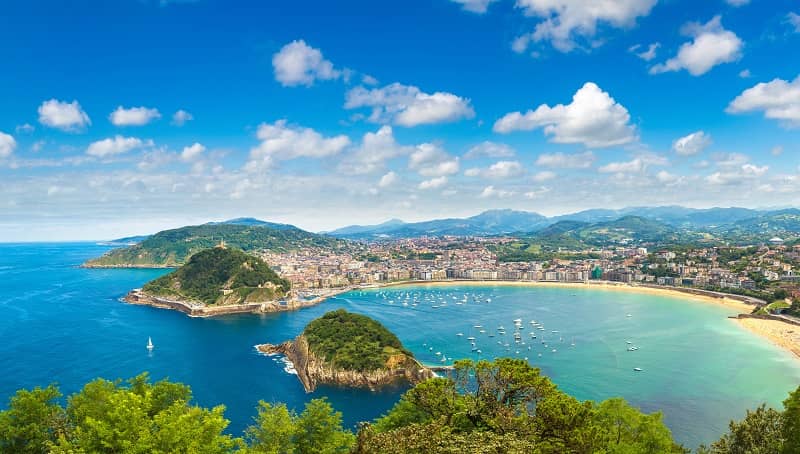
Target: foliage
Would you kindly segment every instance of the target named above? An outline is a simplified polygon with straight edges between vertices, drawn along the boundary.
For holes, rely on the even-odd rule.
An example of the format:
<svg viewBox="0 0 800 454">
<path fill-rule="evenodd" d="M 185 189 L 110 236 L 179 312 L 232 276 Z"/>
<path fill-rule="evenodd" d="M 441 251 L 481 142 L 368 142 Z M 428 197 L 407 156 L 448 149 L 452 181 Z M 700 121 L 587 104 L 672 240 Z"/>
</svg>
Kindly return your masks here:
<svg viewBox="0 0 800 454">
<path fill-rule="evenodd" d="M 409 356 L 414 356 L 405 349 L 397 337 L 378 322 L 364 315 L 350 313 L 342 309 L 327 313 L 310 323 L 305 329 L 303 333 L 309 344 L 311 351 L 320 356 L 330 363 L 339 368 L 361 372 L 382 369 L 386 367 L 387 361 L 391 355 L 400 353 Z"/>
<path fill-rule="evenodd" d="M 353 433 L 342 429 L 342 415 L 334 410 L 325 399 L 314 399 L 307 404 L 300 416 L 288 410 L 285 404 L 270 404 L 260 400 L 255 425 L 247 428 L 246 435 L 250 448 L 250 452 L 262 454 L 314 454 L 318 453 L 329 454 L 349 452 L 354 440 Z"/>
<path fill-rule="evenodd" d="M 136 245 L 111 251 L 100 257 L 87 262 L 87 266 L 166 266 L 173 267 L 182 265 L 197 252 L 214 247 L 223 239 L 229 247 L 248 251 L 267 250 L 275 252 L 284 252 L 313 247 L 332 249 L 340 249 L 347 246 L 345 241 L 322 235 L 315 234 L 295 228 L 276 228 L 258 225 L 214 224 L 206 224 L 197 226 L 189 226 L 157 233 Z"/>
<path fill-rule="evenodd" d="M 53 401 L 60 395 L 55 386 L 31 391 L 19 391 L 11 400 L 9 409 L 0 413 L 0 453 L 117 453 L 228 453 L 241 446 L 241 441 L 223 433 L 229 422 L 223 417 L 224 406 L 206 409 L 190 405 L 191 391 L 184 385 L 163 381 L 151 383 L 145 373 L 128 381 L 126 386 L 119 381 L 111 382 L 99 379 L 87 384 L 82 391 L 70 397 L 66 409 Z"/>
<path fill-rule="evenodd" d="M 422 383 L 407 392 L 391 410 L 372 425 L 364 425 L 359 433 L 356 452 L 519 452 L 546 454 L 567 452 L 646 453 L 681 453 L 686 451 L 675 444 L 659 413 L 644 415 L 621 399 L 614 399 L 600 403 L 580 402 L 562 392 L 547 378 L 525 361 L 517 359 L 499 359 L 493 362 L 457 361 L 451 378 L 435 378 Z M 398 445 L 409 450 L 403 451 Z"/>
<path fill-rule="evenodd" d="M 206 304 L 216 304 L 223 294 L 223 288 L 235 290 L 240 298 L 238 302 L 247 300 L 248 296 L 264 289 L 259 287 L 272 283 L 279 291 L 279 295 L 289 290 L 290 283 L 280 277 L 262 260 L 235 249 L 225 248 L 212 248 L 200 252 L 192 256 L 187 264 L 168 274 L 146 284 L 143 288 L 148 293 L 200 301 Z"/>
</svg>

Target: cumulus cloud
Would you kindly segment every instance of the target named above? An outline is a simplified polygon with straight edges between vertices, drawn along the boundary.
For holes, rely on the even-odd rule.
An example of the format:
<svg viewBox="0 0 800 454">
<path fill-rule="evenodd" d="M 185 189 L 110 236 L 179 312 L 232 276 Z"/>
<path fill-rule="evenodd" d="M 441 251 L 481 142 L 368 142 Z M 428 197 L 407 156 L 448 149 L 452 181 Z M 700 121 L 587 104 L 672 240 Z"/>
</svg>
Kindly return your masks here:
<svg viewBox="0 0 800 454">
<path fill-rule="evenodd" d="M 636 158 L 632 160 L 624 162 L 614 162 L 598 168 L 598 171 L 602 173 L 635 173 L 643 171 L 646 165 L 642 158 Z"/>
<path fill-rule="evenodd" d="M 586 169 L 591 167 L 596 159 L 594 153 L 590 151 L 572 154 L 566 154 L 561 152 L 540 154 L 536 161 L 536 165 L 544 167 L 564 169 Z"/>
<path fill-rule="evenodd" d="M 676 154 L 683 156 L 689 156 L 697 154 L 701 152 L 711 145 L 712 141 L 710 135 L 709 135 L 702 131 L 697 131 L 686 136 L 679 138 L 673 142 L 672 149 Z"/>
<path fill-rule="evenodd" d="M 658 172 L 655 176 L 657 181 L 668 186 L 676 184 L 682 181 L 682 177 L 676 175 L 663 170 Z"/>
<path fill-rule="evenodd" d="M 525 15 L 541 19 L 532 32 L 518 37 L 514 42 L 513 49 L 520 53 L 525 52 L 532 42 L 549 42 L 559 51 L 568 52 L 574 49 L 583 41 L 590 41 L 590 45 L 598 45 L 601 41 L 594 39 L 599 25 L 604 27 L 623 28 L 633 26 L 637 18 L 648 15 L 657 0 L 597 0 L 589 2 L 582 0 L 517 0 L 516 6 L 522 9 Z"/>
<path fill-rule="evenodd" d="M 485 141 L 470 148 L 464 156 L 467 159 L 473 159 L 485 157 L 492 158 L 505 158 L 514 156 L 515 152 L 513 148 L 505 144 L 488 141 Z"/>
<path fill-rule="evenodd" d="M 463 10 L 475 13 L 482 14 L 486 13 L 490 5 L 499 0 L 450 0 L 453 2 L 461 5 Z"/>
<path fill-rule="evenodd" d="M 195 143 L 190 146 L 184 147 L 181 153 L 180 157 L 182 161 L 186 162 L 190 162 L 194 161 L 202 155 L 206 151 L 206 147 L 199 143 Z"/>
<path fill-rule="evenodd" d="M 172 120 L 171 124 L 180 127 L 184 125 L 189 121 L 192 121 L 194 118 L 192 114 L 182 109 L 176 111 L 172 116 Z"/>
<path fill-rule="evenodd" d="M 491 185 L 484 188 L 480 195 L 481 198 L 508 198 L 514 196 L 516 193 L 513 191 L 505 190 L 496 188 L 492 185 Z"/>
<path fill-rule="evenodd" d="M 6 133 L 0 132 L 0 159 L 9 157 L 13 153 L 17 146 L 16 141 L 14 137 Z"/>
<path fill-rule="evenodd" d="M 781 121 L 786 127 L 800 127 L 800 75 L 791 82 L 777 78 L 770 82 L 758 84 L 744 91 L 731 102 L 725 112 L 736 114 L 763 110 L 765 118 Z"/>
<path fill-rule="evenodd" d="M 467 118 L 473 118 L 475 113 L 469 100 L 447 92 L 424 93 L 418 87 L 394 83 L 384 87 L 369 89 L 362 86 L 355 87 L 346 93 L 345 109 L 371 108 L 370 121 L 380 123 L 393 123 L 401 126 L 410 127 L 425 124 L 434 124 L 452 122 Z"/>
<path fill-rule="evenodd" d="M 284 86 L 296 86 L 300 85 L 309 86 L 313 85 L 316 80 L 328 80 L 337 79 L 342 76 L 342 71 L 335 69 L 332 62 L 324 58 L 321 51 L 308 45 L 302 40 L 295 40 L 282 47 L 279 52 L 273 55 L 272 63 L 276 80 Z"/>
<path fill-rule="evenodd" d="M 513 178 L 524 174 L 524 169 L 521 163 L 517 161 L 499 161 L 484 169 L 476 168 L 472 168 L 465 171 L 465 175 L 472 177 L 478 176 L 491 179 Z"/>
<path fill-rule="evenodd" d="M 436 177 L 428 180 L 423 181 L 419 184 L 418 188 L 422 190 L 438 189 L 446 185 L 448 181 L 447 176 Z"/>
<path fill-rule="evenodd" d="M 554 172 L 550 171 L 542 171 L 537 173 L 532 176 L 532 180 L 535 182 L 544 182 L 549 181 L 555 179 L 557 175 Z"/>
<path fill-rule="evenodd" d="M 509 113 L 496 121 L 493 128 L 498 133 L 544 128 L 545 135 L 550 136 L 552 141 L 558 143 L 580 143 L 593 148 L 600 148 L 626 144 L 637 140 L 636 128 L 630 124 L 630 115 L 625 107 L 615 101 L 608 93 L 603 91 L 594 83 L 588 82 L 573 95 L 572 102 L 567 105 L 559 104 L 552 107 L 542 104 L 535 110 L 529 110 L 525 113 L 517 112 Z"/>
<path fill-rule="evenodd" d="M 77 101 L 68 102 L 52 99 L 42 103 L 38 108 L 39 122 L 46 126 L 62 130 L 68 132 L 76 132 L 81 130 L 92 123 L 90 118 L 82 109 L 80 105 Z"/>
<path fill-rule="evenodd" d="M 15 132 L 18 133 L 29 134 L 35 131 L 35 127 L 34 126 L 29 124 L 30 123 L 24 123 L 24 124 L 16 126 L 15 128 Z"/>
<path fill-rule="evenodd" d="M 758 166 L 750 163 L 746 163 L 734 169 L 726 171 L 720 171 L 713 173 L 705 178 L 709 184 L 719 186 L 736 185 L 757 179 L 763 176 L 767 173 L 769 166 Z"/>
<path fill-rule="evenodd" d="M 365 134 L 359 146 L 343 159 L 339 166 L 339 170 L 348 174 L 366 174 L 384 170 L 386 162 L 397 157 L 411 153 L 414 147 L 402 146 L 397 143 L 393 134 L 393 129 L 389 126 L 383 126 L 376 132 L 369 132 Z"/>
<path fill-rule="evenodd" d="M 109 115 L 109 120 L 116 126 L 140 126 L 148 124 L 151 121 L 162 117 L 158 110 L 153 108 L 139 107 L 125 108 L 119 105 L 116 110 Z"/>
<path fill-rule="evenodd" d="M 315 158 L 321 158 L 338 154 L 350 144 L 350 140 L 345 134 L 332 137 L 325 137 L 312 129 L 288 124 L 284 118 L 271 124 L 265 123 L 259 125 L 256 136 L 261 142 L 258 146 L 251 149 L 248 161 L 246 165 L 246 170 L 251 171 L 265 170 L 272 166 L 276 161 L 289 160 L 302 157 Z"/>
<path fill-rule="evenodd" d="M 427 177 L 433 177 L 456 174 L 459 169 L 459 161 L 457 157 L 453 157 L 437 145 L 429 143 L 425 143 L 417 146 L 409 158 L 409 168 L 416 171 L 421 175 Z"/>
<path fill-rule="evenodd" d="M 153 145 L 150 141 L 145 142 L 138 138 L 132 137 L 125 137 L 118 135 L 112 138 L 108 138 L 91 143 L 86 151 L 87 155 L 104 158 L 125 153 L 135 149 L 140 148 L 146 145 Z"/>
<path fill-rule="evenodd" d="M 734 33 L 723 28 L 720 16 L 715 16 L 707 24 L 690 23 L 683 27 L 683 34 L 694 38 L 691 42 L 684 43 L 680 48 L 676 56 L 663 63 L 655 65 L 650 69 L 650 74 L 656 74 L 673 71 L 687 70 L 693 76 L 703 75 L 719 64 L 734 62 L 741 58 L 742 40 Z"/>
<path fill-rule="evenodd" d="M 399 181 L 399 176 L 393 171 L 389 171 L 380 178 L 378 185 L 380 188 L 384 188 L 389 187 L 393 185 Z"/>
<path fill-rule="evenodd" d="M 641 46 L 637 44 L 628 50 L 633 53 L 638 57 L 645 61 L 650 61 L 656 58 L 657 51 L 661 46 L 660 42 L 656 42 L 649 45 L 646 50 L 641 51 Z"/>
</svg>

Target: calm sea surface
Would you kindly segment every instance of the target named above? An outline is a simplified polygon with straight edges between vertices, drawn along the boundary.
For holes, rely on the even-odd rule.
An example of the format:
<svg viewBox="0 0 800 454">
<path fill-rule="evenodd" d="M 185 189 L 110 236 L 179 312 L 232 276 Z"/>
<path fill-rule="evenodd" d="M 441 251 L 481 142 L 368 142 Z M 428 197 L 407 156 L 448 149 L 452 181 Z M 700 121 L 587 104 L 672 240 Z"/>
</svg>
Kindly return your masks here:
<svg viewBox="0 0 800 454">
<path fill-rule="evenodd" d="M 308 396 L 279 359 L 257 355 L 252 346 L 266 342 L 277 343 L 296 336 L 310 320 L 339 307 L 374 317 L 391 329 L 425 363 L 442 364 L 441 358 L 516 356 L 542 368 L 563 390 L 579 398 L 598 400 L 621 395 L 647 412 L 661 410 L 676 439 L 692 447 L 715 439 L 727 428 L 727 421 L 764 402 L 776 407 L 800 382 L 800 361 L 725 318 L 733 312 L 722 307 L 667 297 L 588 289 L 469 286 L 439 287 L 415 286 L 347 293 L 316 307 L 292 313 L 231 316 L 212 319 L 193 319 L 176 312 L 122 304 L 117 298 L 165 272 L 161 270 L 89 270 L 76 267 L 86 259 L 102 254 L 108 247 L 86 244 L 0 244 L 0 407 L 17 388 L 58 383 L 65 394 L 73 393 L 92 378 L 127 378 L 148 370 L 155 379 L 166 377 L 190 384 L 199 405 L 226 405 L 232 433 L 239 434 L 252 420 L 258 400 L 279 401 L 299 409 L 311 398 L 327 396 L 349 425 L 378 416 L 392 406 L 403 390 L 395 389 L 379 393 L 323 387 Z M 513 341 L 514 319 L 522 319 L 521 341 Z M 156 347 L 150 355 L 144 347 L 150 335 Z M 473 348 L 468 337 L 475 337 Z"/>
</svg>

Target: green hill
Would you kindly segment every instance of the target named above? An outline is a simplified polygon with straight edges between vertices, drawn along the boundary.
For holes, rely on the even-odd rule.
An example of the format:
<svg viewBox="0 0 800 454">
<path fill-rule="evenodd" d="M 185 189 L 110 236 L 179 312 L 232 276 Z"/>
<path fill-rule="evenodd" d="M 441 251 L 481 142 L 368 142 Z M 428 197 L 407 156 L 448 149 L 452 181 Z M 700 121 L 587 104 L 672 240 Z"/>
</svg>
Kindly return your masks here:
<svg viewBox="0 0 800 454">
<path fill-rule="evenodd" d="M 340 369 L 362 372 L 387 369 L 392 357 L 402 354 L 408 357 L 414 357 L 411 353 L 407 351 L 397 337 L 380 323 L 366 316 L 347 312 L 343 308 L 328 313 L 310 323 L 305 329 L 303 334 L 308 342 L 310 351 L 322 358 L 328 363 Z"/>
<path fill-rule="evenodd" d="M 92 267 L 173 267 L 182 265 L 194 254 L 202 250 L 214 247 L 223 240 L 228 246 L 246 251 L 268 250 L 275 252 L 286 252 L 308 247 L 336 249 L 344 247 L 345 242 L 331 237 L 315 234 L 296 228 L 276 228 L 263 225 L 206 224 L 197 226 L 189 226 L 160 232 L 135 245 L 110 251 L 101 257 L 87 261 L 83 266 Z"/>
<path fill-rule="evenodd" d="M 187 264 L 170 273 L 148 283 L 143 287 L 143 291 L 151 295 L 191 301 L 197 301 L 210 305 L 221 305 L 268 301 L 284 296 L 290 287 L 289 282 L 281 278 L 262 260 L 235 249 L 223 248 L 212 248 L 200 252 L 192 256 Z"/>
</svg>

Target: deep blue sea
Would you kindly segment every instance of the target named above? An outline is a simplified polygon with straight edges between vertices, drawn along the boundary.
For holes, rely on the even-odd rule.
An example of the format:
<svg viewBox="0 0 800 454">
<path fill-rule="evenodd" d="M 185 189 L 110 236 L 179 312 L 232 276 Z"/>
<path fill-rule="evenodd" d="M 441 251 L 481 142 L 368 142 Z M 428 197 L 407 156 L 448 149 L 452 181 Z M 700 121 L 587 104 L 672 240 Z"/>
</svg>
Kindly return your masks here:
<svg viewBox="0 0 800 454">
<path fill-rule="evenodd" d="M 60 244 L 0 244 L 0 407 L 18 388 L 58 383 L 67 396 L 95 377 L 128 378 L 147 370 L 156 380 L 165 377 L 190 384 L 200 406 L 226 405 L 231 432 L 238 435 L 252 420 L 258 400 L 284 402 L 298 410 L 311 398 L 326 396 L 350 425 L 379 416 L 395 403 L 403 389 L 374 392 L 323 387 L 307 395 L 295 376 L 286 373 L 280 359 L 258 355 L 252 346 L 265 342 L 276 343 L 295 337 L 309 321 L 332 309 L 343 307 L 381 320 L 426 364 L 450 363 L 451 358 L 513 356 L 527 359 L 551 377 L 562 389 L 581 399 L 601 399 L 620 395 L 646 411 L 661 410 L 676 439 L 691 447 L 716 439 L 726 429 L 728 421 L 763 402 L 778 407 L 789 391 L 800 385 L 800 361 L 727 319 L 733 312 L 723 307 L 675 298 L 591 289 L 457 286 L 453 287 L 412 286 L 347 293 L 313 308 L 290 313 L 194 319 L 177 312 L 124 304 L 118 300 L 128 291 L 166 272 L 162 270 L 105 270 L 77 268 L 84 260 L 104 253 L 109 247 L 86 243 Z M 520 344 L 511 336 L 516 318 L 523 319 Z M 150 336 L 156 346 L 151 354 L 144 348 Z M 505 326 L 506 336 L 496 329 Z M 632 344 L 640 350 L 627 351 Z"/>
</svg>

